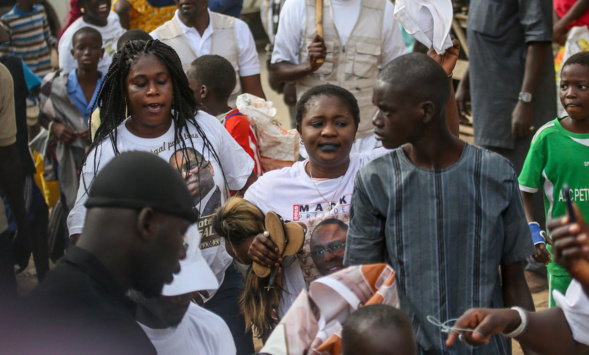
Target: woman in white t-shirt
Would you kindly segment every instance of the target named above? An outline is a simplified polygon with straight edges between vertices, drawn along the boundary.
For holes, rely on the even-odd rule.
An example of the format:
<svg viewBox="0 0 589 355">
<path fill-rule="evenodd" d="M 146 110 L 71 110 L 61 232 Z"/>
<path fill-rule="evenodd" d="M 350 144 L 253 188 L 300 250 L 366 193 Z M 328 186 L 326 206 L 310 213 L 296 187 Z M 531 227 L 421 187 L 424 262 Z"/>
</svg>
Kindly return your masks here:
<svg viewBox="0 0 589 355">
<path fill-rule="evenodd" d="M 99 31 L 102 37 L 104 53 L 99 63 L 98 70 L 105 74 L 108 70 L 113 56 L 116 52 L 117 48 L 117 42 L 122 34 L 126 31 L 120 24 L 119 17 L 114 11 L 111 11 L 111 1 L 107 0 L 102 2 L 98 1 L 83 0 L 79 0 L 79 6 L 83 16 L 73 22 L 61 36 L 58 47 L 59 58 L 59 66 L 62 70 L 64 74 L 68 74 L 77 68 L 77 62 L 74 60 L 72 52 L 73 45 L 72 41 L 74 33 L 79 29 L 83 27 L 90 27 Z"/>
<path fill-rule="evenodd" d="M 254 162 L 213 116 L 199 110 L 178 56 L 172 48 L 157 40 L 143 41 L 129 41 L 113 58 L 113 62 L 103 81 L 97 101 L 100 111 L 101 124 L 97 131 L 82 171 L 81 181 L 76 203 L 68 218 L 68 229 L 73 238 L 82 231 L 86 212 L 84 204 L 87 199 L 87 192 L 96 174 L 113 158 L 121 152 L 134 150 L 149 151 L 165 160 L 182 174 L 192 195 L 200 217 L 198 223 L 190 227 L 187 233 L 200 233 L 202 254 L 219 281 L 219 290 L 208 290 L 205 307 L 222 317 L 232 330 L 236 344 L 241 344 L 239 338 L 249 339 L 253 353 L 252 337 L 245 332 L 245 321 L 239 317 L 238 300 L 243 283 L 238 272 L 232 264 L 232 259 L 225 250 L 223 238 L 212 232 L 212 212 L 228 198 L 230 189 L 241 195 L 256 178 L 253 172 Z"/>
<path fill-rule="evenodd" d="M 266 266 L 277 266 L 281 264 L 284 269 L 281 298 L 278 313 L 279 318 L 283 316 L 300 292 L 308 287 L 309 283 L 320 276 L 319 270 L 314 264 L 312 256 L 329 262 L 329 273 L 336 271 L 342 266 L 345 238 L 336 242 L 336 232 L 326 238 L 325 243 L 314 243 L 314 250 L 311 250 L 311 240 L 315 226 L 327 219 L 336 219 L 345 223 L 349 222 L 349 213 L 354 181 L 357 171 L 371 160 L 387 152 L 384 148 L 362 153 L 350 153 L 360 119 L 357 101 L 349 91 L 335 85 L 323 85 L 311 89 L 303 94 L 297 105 L 296 121 L 298 131 L 309 155 L 307 160 L 295 163 L 292 167 L 268 172 L 258 179 L 247 191 L 244 198 L 260 208 L 263 213 L 274 211 L 286 220 L 305 223 L 308 227 L 302 252 L 296 255 L 297 262 L 280 258 L 275 254 L 276 247 L 272 241 L 262 235 L 256 236 L 251 243 L 248 253 L 252 260 Z"/>
</svg>

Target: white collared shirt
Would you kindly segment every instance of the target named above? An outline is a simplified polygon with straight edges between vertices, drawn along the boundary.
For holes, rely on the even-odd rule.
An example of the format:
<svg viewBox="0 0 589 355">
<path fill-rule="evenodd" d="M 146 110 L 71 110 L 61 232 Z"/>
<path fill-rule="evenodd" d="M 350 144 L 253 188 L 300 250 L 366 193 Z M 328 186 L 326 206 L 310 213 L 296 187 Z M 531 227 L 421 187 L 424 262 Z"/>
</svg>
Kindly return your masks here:
<svg viewBox="0 0 589 355">
<path fill-rule="evenodd" d="M 236 18 L 235 21 L 235 28 L 237 40 L 240 52 L 238 64 L 239 66 L 238 72 L 240 77 L 243 77 L 260 74 L 260 65 L 253 36 L 249 28 L 245 22 Z M 211 54 L 213 28 L 211 20 L 201 36 L 195 28 L 186 26 L 179 18 L 177 9 L 171 21 L 177 21 L 191 48 L 198 58 L 199 56 Z M 153 39 L 158 39 L 156 31 L 150 33 Z M 209 19 L 211 11 L 209 9 Z"/>
</svg>

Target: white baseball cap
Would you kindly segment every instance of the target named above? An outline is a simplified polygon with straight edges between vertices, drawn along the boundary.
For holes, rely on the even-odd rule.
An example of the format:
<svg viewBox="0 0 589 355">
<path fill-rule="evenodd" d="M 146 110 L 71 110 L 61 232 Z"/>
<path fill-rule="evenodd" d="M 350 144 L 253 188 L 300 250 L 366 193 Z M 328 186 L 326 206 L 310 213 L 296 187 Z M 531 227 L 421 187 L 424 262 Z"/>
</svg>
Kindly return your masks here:
<svg viewBox="0 0 589 355">
<path fill-rule="evenodd" d="M 172 283 L 164 285 L 162 292 L 162 296 L 176 296 L 197 291 L 217 289 L 219 286 L 217 279 L 206 261 L 203 257 L 200 248 L 200 234 L 196 224 L 192 224 L 189 228 L 185 236 L 185 242 L 187 246 L 185 259 L 180 261 L 181 271 L 175 275 Z"/>
</svg>

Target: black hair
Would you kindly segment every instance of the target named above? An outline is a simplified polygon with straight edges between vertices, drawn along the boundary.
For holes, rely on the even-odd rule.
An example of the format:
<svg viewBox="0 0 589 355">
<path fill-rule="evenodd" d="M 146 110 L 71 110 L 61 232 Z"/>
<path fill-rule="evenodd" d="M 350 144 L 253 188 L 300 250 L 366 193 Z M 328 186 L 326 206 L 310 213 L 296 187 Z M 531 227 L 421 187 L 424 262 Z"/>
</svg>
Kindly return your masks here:
<svg viewBox="0 0 589 355">
<path fill-rule="evenodd" d="M 370 333 L 370 329 L 393 329 L 397 331 L 407 329 L 413 332 L 413 326 L 408 316 L 400 310 L 389 305 L 379 304 L 375 305 L 370 305 L 360 308 L 351 314 L 345 321 L 342 331 L 342 348 L 351 348 L 350 344 L 357 342 L 363 342 L 362 337 Z"/>
<path fill-rule="evenodd" d="M 327 218 L 329 219 L 325 219 L 315 226 L 315 227 L 313 231 L 314 234 L 316 230 L 322 226 L 330 224 L 333 224 L 338 226 L 347 232 L 348 230 L 348 225 L 342 221 L 336 218 Z"/>
<path fill-rule="evenodd" d="M 131 29 L 123 34 L 119 39 L 117 42 L 117 51 L 120 51 L 128 41 L 135 40 L 144 41 L 148 41 L 153 39 L 146 31 L 139 29 Z"/>
<path fill-rule="evenodd" d="M 100 43 L 101 48 L 102 46 L 102 36 L 100 32 L 94 28 L 86 26 L 81 28 L 76 31 L 72 37 L 72 45 L 76 46 L 75 45 L 76 39 L 78 35 L 83 34 L 88 34 L 92 35 L 97 36 L 98 39 Z"/>
<path fill-rule="evenodd" d="M 440 64 L 425 54 L 421 53 L 409 53 L 396 58 L 390 62 L 383 68 L 378 77 L 379 81 L 390 85 L 398 92 L 404 93 L 406 97 L 421 101 L 431 101 L 435 103 L 437 113 L 443 112 L 450 94 L 448 77 Z"/>
<path fill-rule="evenodd" d="M 92 110 L 93 112 L 99 106 L 101 122 L 94 139 L 90 146 L 89 152 L 103 144 L 107 144 L 104 140 L 109 139 L 116 156 L 120 154 L 117 145 L 117 138 L 118 126 L 127 118 L 126 85 L 126 78 L 130 70 L 131 65 L 144 55 L 153 54 L 168 69 L 173 89 L 173 93 L 171 117 L 174 125 L 174 141 L 181 147 L 177 150 L 187 149 L 186 138 L 190 140 L 190 144 L 194 150 L 194 142 L 188 133 L 190 125 L 194 126 L 203 142 L 201 152 L 208 150 L 221 168 L 226 188 L 227 184 L 220 160 L 214 148 L 204 131 L 197 122 L 195 117 L 198 111 L 197 104 L 190 88 L 179 57 L 172 47 L 158 40 L 136 41 L 127 41 L 123 48 L 113 56 L 112 62 L 102 82 L 99 93 Z M 98 171 L 99 159 L 99 154 L 94 155 L 94 171 Z M 179 166 L 184 165 L 191 167 L 189 159 L 185 157 Z"/>
<path fill-rule="evenodd" d="M 314 87 L 305 92 L 298 101 L 296 107 L 296 123 L 299 127 L 301 125 L 303 116 L 307 113 L 315 98 L 325 95 L 326 96 L 333 96 L 338 98 L 347 105 L 353 118 L 356 129 L 359 125 L 360 121 L 360 112 L 357 100 L 352 93 L 342 87 L 330 84 L 325 84 Z"/>
<path fill-rule="evenodd" d="M 208 90 L 212 91 L 218 99 L 227 101 L 229 98 L 237 83 L 235 70 L 230 62 L 226 59 L 218 55 L 203 55 L 194 60 L 191 64 L 191 68 L 187 75 L 194 78 L 202 85 L 207 86 Z"/>
<path fill-rule="evenodd" d="M 580 52 L 575 54 L 568 58 L 562 66 L 562 71 L 567 65 L 577 64 L 589 67 L 589 52 Z"/>
</svg>

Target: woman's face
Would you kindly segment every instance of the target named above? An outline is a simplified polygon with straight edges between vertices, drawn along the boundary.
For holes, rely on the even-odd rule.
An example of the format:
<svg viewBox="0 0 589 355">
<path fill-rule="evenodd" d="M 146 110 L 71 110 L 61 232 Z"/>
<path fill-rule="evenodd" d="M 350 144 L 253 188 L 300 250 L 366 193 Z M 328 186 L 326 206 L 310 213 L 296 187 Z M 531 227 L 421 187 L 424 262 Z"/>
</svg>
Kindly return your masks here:
<svg viewBox="0 0 589 355">
<path fill-rule="evenodd" d="M 225 244 L 226 250 L 228 254 L 239 262 L 246 265 L 251 265 L 254 261 L 249 257 L 248 252 L 249 248 L 253 241 L 256 236 L 251 236 L 253 237 L 248 238 L 240 243 L 236 244 L 231 243 L 228 239 L 225 239 Z"/>
<path fill-rule="evenodd" d="M 165 133 L 171 124 L 171 109 L 173 98 L 173 88 L 171 76 L 166 66 L 153 54 L 146 54 L 140 56 L 132 63 L 128 74 L 126 78 L 127 100 L 127 106 L 132 119 L 130 121 L 133 131 L 141 136 L 152 137 L 154 132 L 160 132 Z"/>
<path fill-rule="evenodd" d="M 351 112 L 348 104 L 338 97 L 330 95 L 321 95 L 310 99 L 308 106 L 307 112 L 303 115 L 301 124 L 297 128 L 309 156 L 310 160 L 329 166 L 337 166 L 343 163 L 347 162 L 355 136 L 357 129 Z"/>
</svg>

